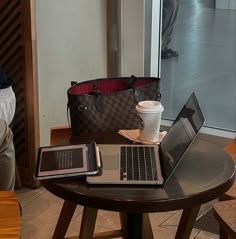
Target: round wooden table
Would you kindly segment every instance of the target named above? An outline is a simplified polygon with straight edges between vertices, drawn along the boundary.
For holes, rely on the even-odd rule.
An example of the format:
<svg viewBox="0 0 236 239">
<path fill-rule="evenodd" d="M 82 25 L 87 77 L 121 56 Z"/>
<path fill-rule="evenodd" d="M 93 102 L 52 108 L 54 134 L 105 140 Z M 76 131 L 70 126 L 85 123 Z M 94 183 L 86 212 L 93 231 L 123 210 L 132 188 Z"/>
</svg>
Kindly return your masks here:
<svg viewBox="0 0 236 239">
<path fill-rule="evenodd" d="M 78 204 L 86 207 L 127 213 L 127 227 L 126 238 L 142 238 L 142 226 L 137 226 L 142 224 L 143 213 L 170 211 L 173 210 L 184 209 L 175 238 L 182 239 L 189 238 L 192 229 L 201 205 L 218 197 L 229 189 L 234 182 L 235 168 L 234 162 L 230 156 L 222 149 L 218 148 L 212 144 L 202 140 L 196 139 L 187 152 L 168 181 L 162 187 L 154 186 L 121 186 L 109 185 L 105 186 L 93 185 L 88 185 L 84 179 L 77 179 L 61 181 L 53 180 L 43 181 L 42 183 L 45 188 L 55 195 L 73 204 Z M 122 137 L 117 134 L 111 133 L 98 134 L 88 134 L 72 141 L 72 143 L 77 143 L 88 142 L 93 139 L 98 143 L 124 143 L 125 141 Z"/>
</svg>

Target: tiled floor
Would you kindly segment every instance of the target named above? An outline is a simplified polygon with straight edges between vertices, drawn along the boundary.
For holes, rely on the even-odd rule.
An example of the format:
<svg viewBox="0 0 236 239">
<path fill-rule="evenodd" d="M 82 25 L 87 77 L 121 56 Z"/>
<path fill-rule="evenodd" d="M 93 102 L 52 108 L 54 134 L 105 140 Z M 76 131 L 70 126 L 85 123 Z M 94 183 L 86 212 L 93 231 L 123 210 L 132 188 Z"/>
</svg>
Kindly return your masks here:
<svg viewBox="0 0 236 239">
<path fill-rule="evenodd" d="M 21 220 L 21 239 L 47 239 L 51 238 L 63 203 L 63 200 L 53 195 L 42 187 L 35 190 L 23 188 L 16 191 L 19 200 L 23 208 L 23 214 Z M 155 238 L 164 239 L 174 239 L 176 230 L 181 213 L 181 211 L 176 211 L 174 212 L 170 212 L 154 213 L 150 214 L 152 226 Z M 103 231 L 109 229 L 119 229 L 119 217 L 118 213 L 104 211 L 100 210 L 98 216 L 96 227 L 96 231 Z M 77 205 L 77 208 L 67 233 L 67 236 L 73 236 L 78 235 L 81 219 L 82 207 Z M 201 239 L 217 239 L 220 237 L 214 234 L 198 230 L 199 229 L 193 229 L 192 233 L 190 238 Z"/>
</svg>

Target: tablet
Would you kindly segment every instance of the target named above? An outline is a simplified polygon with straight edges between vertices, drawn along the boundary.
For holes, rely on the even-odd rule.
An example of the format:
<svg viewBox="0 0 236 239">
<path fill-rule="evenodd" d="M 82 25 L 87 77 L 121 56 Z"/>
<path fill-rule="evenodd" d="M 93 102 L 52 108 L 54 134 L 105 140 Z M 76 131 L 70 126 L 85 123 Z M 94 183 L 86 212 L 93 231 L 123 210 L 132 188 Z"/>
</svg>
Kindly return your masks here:
<svg viewBox="0 0 236 239">
<path fill-rule="evenodd" d="M 97 143 L 93 142 L 88 144 L 57 146 L 39 147 L 35 171 L 35 178 L 39 180 L 55 178 L 72 177 L 76 176 L 91 175 L 96 175 L 99 171 L 99 154 L 97 154 L 97 149 L 96 144 Z"/>
</svg>

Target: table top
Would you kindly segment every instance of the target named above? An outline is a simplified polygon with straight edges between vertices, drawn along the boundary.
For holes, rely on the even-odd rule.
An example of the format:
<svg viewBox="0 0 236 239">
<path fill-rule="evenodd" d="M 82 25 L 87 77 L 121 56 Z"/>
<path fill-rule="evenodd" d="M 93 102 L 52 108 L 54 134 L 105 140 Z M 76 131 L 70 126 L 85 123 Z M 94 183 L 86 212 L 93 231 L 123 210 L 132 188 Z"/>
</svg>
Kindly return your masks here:
<svg viewBox="0 0 236 239">
<path fill-rule="evenodd" d="M 71 180 L 48 180 L 42 181 L 42 185 L 48 190 L 59 197 L 74 203 L 89 207 L 113 211 L 121 211 L 142 213 L 145 212 L 156 212 L 183 209 L 202 204 L 218 197 L 229 189 L 234 182 L 235 170 L 234 160 L 223 150 L 208 142 L 198 139 L 196 139 L 182 159 L 169 179 L 163 187 L 157 186 L 129 186 L 107 185 L 88 185 L 83 177 Z M 98 143 L 127 143 L 128 141 L 116 133 L 107 133 L 98 134 L 85 134 L 80 136 L 80 138 L 71 140 L 72 143 L 87 143 L 92 140 Z"/>
</svg>

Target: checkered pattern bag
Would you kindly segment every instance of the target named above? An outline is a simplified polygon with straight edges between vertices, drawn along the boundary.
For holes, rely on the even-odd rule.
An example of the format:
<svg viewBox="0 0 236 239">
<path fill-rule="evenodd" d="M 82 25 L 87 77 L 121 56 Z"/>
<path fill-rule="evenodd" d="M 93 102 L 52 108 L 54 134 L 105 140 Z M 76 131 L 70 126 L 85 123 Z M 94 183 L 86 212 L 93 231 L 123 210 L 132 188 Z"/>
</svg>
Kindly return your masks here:
<svg viewBox="0 0 236 239">
<path fill-rule="evenodd" d="M 68 98 L 68 105 L 71 121 L 72 135 L 77 136 L 81 133 L 112 131 L 117 131 L 120 129 L 133 129 L 138 128 L 138 123 L 135 108 L 136 104 L 140 101 L 147 100 L 155 100 L 160 101 L 161 96 L 160 91 L 160 79 L 152 77 L 138 77 L 130 76 L 132 77 L 110 78 L 99 79 L 78 83 L 73 85 L 67 90 Z"/>
</svg>

